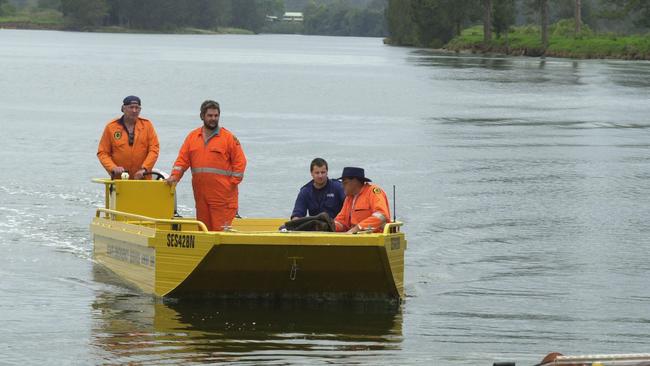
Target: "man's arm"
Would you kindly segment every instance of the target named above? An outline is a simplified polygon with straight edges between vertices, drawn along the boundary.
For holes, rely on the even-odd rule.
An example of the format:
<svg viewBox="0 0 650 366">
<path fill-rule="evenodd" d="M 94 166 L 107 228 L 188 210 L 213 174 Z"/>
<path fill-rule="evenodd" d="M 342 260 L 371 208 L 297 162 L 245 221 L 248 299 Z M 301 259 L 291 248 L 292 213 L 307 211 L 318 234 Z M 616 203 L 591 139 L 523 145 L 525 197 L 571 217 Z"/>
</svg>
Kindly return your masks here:
<svg viewBox="0 0 650 366">
<path fill-rule="evenodd" d="M 159 141 L 155 130 L 151 122 L 148 126 L 148 150 L 147 155 L 142 165 L 142 168 L 145 168 L 148 172 L 152 171 L 157 160 L 159 156 Z"/>
<path fill-rule="evenodd" d="M 334 221 L 335 225 L 336 232 L 344 232 L 349 230 L 349 223 L 348 219 L 350 216 L 351 204 L 346 205 L 346 201 L 344 201 L 343 206 L 341 210 L 336 217 Z"/>
<path fill-rule="evenodd" d="M 98 145 L 97 157 L 104 168 L 109 174 L 116 174 L 115 169 L 119 168 L 116 163 L 112 159 L 112 153 L 111 134 L 108 125 L 107 125 L 104 130 L 101 138 Z M 121 172 L 117 172 L 117 174 L 121 174 Z M 124 170 L 122 167 L 122 171 Z"/>
<path fill-rule="evenodd" d="M 293 211 L 291 215 L 291 220 L 299 218 L 305 217 L 307 212 L 307 198 L 305 193 L 304 195 L 303 189 L 301 189 L 297 197 L 295 202 Z"/>
<path fill-rule="evenodd" d="M 166 180 L 167 183 L 171 185 L 177 183 L 182 177 L 184 173 L 190 166 L 190 149 L 189 149 L 191 133 L 185 140 L 179 151 L 178 156 L 173 166 L 172 171 L 170 175 Z"/>
<path fill-rule="evenodd" d="M 232 176 L 230 177 L 232 183 L 238 185 L 243 179 L 247 161 L 239 140 L 232 134 L 231 153 Z"/>
<path fill-rule="evenodd" d="M 157 136 L 152 124 L 150 123 L 145 124 L 147 139 L 147 154 L 139 170 L 135 174 L 134 179 L 143 179 L 146 172 L 151 172 L 159 155 L 159 144 Z"/>
<path fill-rule="evenodd" d="M 371 198 L 369 198 L 372 214 L 357 224 L 359 231 L 371 229 L 376 232 L 381 230 L 386 223 L 390 221 L 390 213 L 386 196 L 383 190 L 375 185 L 369 194 Z"/>
</svg>

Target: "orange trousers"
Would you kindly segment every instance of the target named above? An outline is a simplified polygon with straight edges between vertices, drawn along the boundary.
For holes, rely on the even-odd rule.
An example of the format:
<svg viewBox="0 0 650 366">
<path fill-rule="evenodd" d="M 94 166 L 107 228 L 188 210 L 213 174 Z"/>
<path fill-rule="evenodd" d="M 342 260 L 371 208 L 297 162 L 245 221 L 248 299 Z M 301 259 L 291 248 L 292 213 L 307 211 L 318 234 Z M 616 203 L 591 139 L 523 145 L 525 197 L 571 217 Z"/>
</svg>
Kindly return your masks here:
<svg viewBox="0 0 650 366">
<path fill-rule="evenodd" d="M 232 205 L 220 203 L 218 204 L 210 204 L 206 199 L 196 200 L 196 205 L 197 219 L 205 224 L 210 231 L 223 231 L 225 226 L 231 226 L 237 211 L 237 208 Z"/>
</svg>

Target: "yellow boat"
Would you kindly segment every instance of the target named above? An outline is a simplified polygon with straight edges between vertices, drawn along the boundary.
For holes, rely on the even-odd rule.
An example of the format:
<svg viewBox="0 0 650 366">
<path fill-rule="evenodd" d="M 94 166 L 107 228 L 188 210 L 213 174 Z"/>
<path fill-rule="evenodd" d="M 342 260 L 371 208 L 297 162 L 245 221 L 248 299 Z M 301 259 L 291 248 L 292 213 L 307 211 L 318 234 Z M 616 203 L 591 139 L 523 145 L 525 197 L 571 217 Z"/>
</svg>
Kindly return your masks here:
<svg viewBox="0 0 650 366">
<path fill-rule="evenodd" d="M 93 179 L 105 186 L 105 208 L 98 208 L 90 226 L 94 244 L 94 258 L 119 276 L 144 292 L 160 297 L 287 298 L 338 300 L 380 300 L 403 301 L 404 253 L 407 243 L 399 222 L 387 224 L 382 233 L 368 233 L 353 235 L 322 232 L 282 232 L 277 229 L 287 220 L 279 218 L 247 218 L 235 219 L 231 227 L 222 232 L 209 231 L 202 222 L 192 219 L 174 217 L 175 189 L 160 181 Z"/>
</svg>

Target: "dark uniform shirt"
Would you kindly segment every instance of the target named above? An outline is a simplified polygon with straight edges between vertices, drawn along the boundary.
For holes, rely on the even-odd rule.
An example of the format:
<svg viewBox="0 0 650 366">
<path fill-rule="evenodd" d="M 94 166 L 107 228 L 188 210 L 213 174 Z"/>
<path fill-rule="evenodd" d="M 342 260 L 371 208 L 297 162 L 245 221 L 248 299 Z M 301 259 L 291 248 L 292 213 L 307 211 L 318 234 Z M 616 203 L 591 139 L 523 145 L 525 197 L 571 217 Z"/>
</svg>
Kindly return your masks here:
<svg viewBox="0 0 650 366">
<path fill-rule="evenodd" d="M 342 208 L 343 201 L 345 200 L 345 194 L 341 182 L 329 178 L 326 184 L 321 190 L 314 187 L 313 180 L 304 185 L 301 189 L 297 197 L 291 217 L 296 217 L 315 216 L 322 212 L 327 212 L 331 218 L 334 218 Z"/>
</svg>

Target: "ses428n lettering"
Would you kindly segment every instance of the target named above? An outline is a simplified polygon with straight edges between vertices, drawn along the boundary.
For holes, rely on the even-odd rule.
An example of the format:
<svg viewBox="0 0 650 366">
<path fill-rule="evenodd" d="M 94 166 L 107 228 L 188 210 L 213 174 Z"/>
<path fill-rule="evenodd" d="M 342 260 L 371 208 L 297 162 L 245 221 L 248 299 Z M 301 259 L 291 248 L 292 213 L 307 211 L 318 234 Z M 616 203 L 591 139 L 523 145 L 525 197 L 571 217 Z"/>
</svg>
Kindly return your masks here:
<svg viewBox="0 0 650 366">
<path fill-rule="evenodd" d="M 176 234 L 170 233 L 167 236 L 167 247 L 192 248 L 196 247 L 195 246 L 195 236 L 191 235 Z"/>
</svg>

